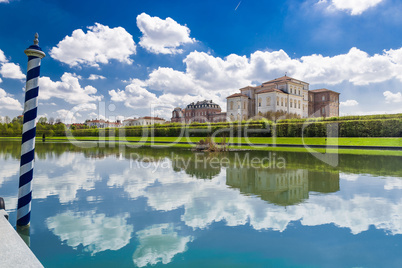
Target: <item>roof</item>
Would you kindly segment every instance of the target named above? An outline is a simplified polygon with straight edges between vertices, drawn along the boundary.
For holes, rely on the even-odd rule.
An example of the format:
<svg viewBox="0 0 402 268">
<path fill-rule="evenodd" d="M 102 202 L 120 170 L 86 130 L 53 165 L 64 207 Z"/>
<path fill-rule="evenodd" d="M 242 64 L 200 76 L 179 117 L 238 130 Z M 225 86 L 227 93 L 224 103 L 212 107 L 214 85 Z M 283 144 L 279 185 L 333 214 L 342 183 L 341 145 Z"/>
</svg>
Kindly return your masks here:
<svg viewBox="0 0 402 268">
<path fill-rule="evenodd" d="M 230 98 L 243 97 L 247 97 L 248 99 L 248 96 L 244 94 L 240 93 L 236 93 L 234 94 L 233 94 L 227 97 L 227 99 Z"/>
<path fill-rule="evenodd" d="M 289 94 L 281 90 L 273 88 L 269 89 L 266 89 L 255 93 L 257 94 L 268 93 L 272 92 L 276 92 L 285 94 Z"/>
<path fill-rule="evenodd" d="M 263 85 L 266 84 L 279 83 L 281 82 L 294 80 L 299 82 L 306 83 L 306 82 L 296 79 L 293 78 L 285 75 L 285 76 L 271 80 L 263 83 Z"/>
<path fill-rule="evenodd" d="M 308 91 L 313 93 L 328 92 L 332 92 L 337 94 L 341 94 L 337 92 L 335 92 L 335 91 L 324 88 L 320 88 L 322 89 L 316 89 Z"/>
<path fill-rule="evenodd" d="M 144 119 L 157 120 L 161 120 L 165 121 L 166 120 L 158 117 L 144 116 L 146 117 L 142 117 L 138 119 Z"/>
</svg>

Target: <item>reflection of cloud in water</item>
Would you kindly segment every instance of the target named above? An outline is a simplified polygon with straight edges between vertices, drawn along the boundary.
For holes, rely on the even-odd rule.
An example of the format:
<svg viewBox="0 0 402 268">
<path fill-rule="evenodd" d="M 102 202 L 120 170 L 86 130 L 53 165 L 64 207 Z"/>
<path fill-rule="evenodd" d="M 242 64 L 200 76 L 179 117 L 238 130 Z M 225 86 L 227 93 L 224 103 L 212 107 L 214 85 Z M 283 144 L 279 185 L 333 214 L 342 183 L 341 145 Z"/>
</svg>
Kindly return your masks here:
<svg viewBox="0 0 402 268">
<path fill-rule="evenodd" d="M 44 166 L 40 161 L 35 169 L 35 178 L 33 181 L 33 199 L 47 198 L 48 196 L 57 195 L 61 203 L 66 203 L 74 201 L 76 198 L 77 191 L 80 189 L 89 190 L 94 189 L 96 180 L 100 182 L 101 178 L 95 174 L 95 160 L 86 159 L 83 161 L 84 156 L 77 154 L 70 154 L 66 153 L 61 155 L 58 159 L 47 159 Z"/>
<path fill-rule="evenodd" d="M 385 190 L 402 189 L 402 178 L 387 177 L 386 180 L 384 187 Z"/>
<path fill-rule="evenodd" d="M 140 243 L 133 255 L 133 262 L 139 267 L 143 267 L 149 264 L 154 265 L 161 261 L 164 264 L 170 263 L 175 255 L 186 251 L 186 244 L 192 241 L 192 237 L 188 236 L 184 237 L 180 236 L 175 232 L 172 224 L 162 224 L 158 225 L 153 225 L 146 229 L 136 232 Z"/>
<path fill-rule="evenodd" d="M 68 211 L 49 218 L 45 221 L 49 230 L 50 230 L 63 241 L 66 241 L 67 245 L 76 249 L 80 245 L 84 246 L 84 251 L 90 252 L 92 254 L 107 250 L 117 250 L 127 245 L 130 241 L 133 230 L 133 226 L 126 223 L 129 214 L 111 217 L 107 217 L 103 214 L 97 214 L 93 211 L 86 213 L 76 213 Z"/>
<path fill-rule="evenodd" d="M 341 180 L 342 179 L 343 179 L 347 181 L 354 181 L 358 180 L 359 176 L 360 175 L 354 174 L 344 173 L 340 173 L 339 175 Z"/>
<path fill-rule="evenodd" d="M 8 161 L 4 160 L 1 160 L 0 176 L 0 185 L 1 187 L 3 183 L 8 181 L 12 179 L 15 176 L 19 174 L 19 171 L 20 165 L 19 161 L 12 160 Z"/>
<path fill-rule="evenodd" d="M 190 178 L 185 174 L 166 169 L 159 169 L 154 173 L 149 170 L 136 170 L 136 172 L 125 171 L 118 185 L 123 187 L 130 195 L 140 196 L 140 194 L 148 199 L 148 205 L 157 210 L 170 211 L 183 206 L 184 212 L 182 219 L 187 226 L 195 228 L 206 228 L 214 222 L 225 221 L 230 226 L 243 225 L 249 223 L 255 230 L 269 229 L 284 231 L 291 221 L 298 221 L 307 226 L 313 226 L 332 223 L 340 227 L 349 228 L 354 235 L 367 230 L 371 224 L 378 229 L 383 229 L 394 234 L 402 234 L 402 199 L 392 200 L 387 196 L 371 197 L 366 194 L 356 194 L 350 200 L 336 193 L 326 194 L 310 194 L 309 199 L 298 205 L 284 207 L 275 205 L 260 199 L 260 197 L 243 195 L 237 188 L 229 188 L 226 184 L 226 172 L 225 168 L 217 177 L 210 180 L 201 180 Z M 395 185 L 396 180 L 392 187 L 400 187 Z M 354 180 L 353 176 L 348 179 Z"/>
</svg>

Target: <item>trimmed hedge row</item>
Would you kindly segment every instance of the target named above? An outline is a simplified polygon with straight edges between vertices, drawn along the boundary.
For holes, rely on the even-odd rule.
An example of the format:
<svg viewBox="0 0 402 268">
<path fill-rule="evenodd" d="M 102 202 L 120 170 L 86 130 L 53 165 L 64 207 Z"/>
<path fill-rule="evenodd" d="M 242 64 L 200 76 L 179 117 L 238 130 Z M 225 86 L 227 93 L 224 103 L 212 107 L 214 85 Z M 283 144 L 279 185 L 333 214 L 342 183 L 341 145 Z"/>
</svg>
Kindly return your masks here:
<svg viewBox="0 0 402 268">
<path fill-rule="evenodd" d="M 193 137 L 206 137 L 215 134 L 216 136 L 259 137 L 270 137 L 274 135 L 278 137 L 301 137 L 303 132 L 304 137 L 325 137 L 330 136 L 349 137 L 402 137 L 402 118 L 398 119 L 381 119 L 365 120 L 331 121 L 279 123 L 275 124 L 271 122 L 253 122 L 249 124 L 244 123 L 235 125 L 231 128 L 228 128 L 229 124 L 220 124 L 208 126 L 204 124 L 182 126 L 134 127 L 102 129 L 83 129 L 72 131 L 73 135 L 78 137 L 91 136 L 103 136 L 108 137 L 112 136 L 119 137 L 139 137 L 143 136 L 166 137 L 188 136 Z"/>
</svg>

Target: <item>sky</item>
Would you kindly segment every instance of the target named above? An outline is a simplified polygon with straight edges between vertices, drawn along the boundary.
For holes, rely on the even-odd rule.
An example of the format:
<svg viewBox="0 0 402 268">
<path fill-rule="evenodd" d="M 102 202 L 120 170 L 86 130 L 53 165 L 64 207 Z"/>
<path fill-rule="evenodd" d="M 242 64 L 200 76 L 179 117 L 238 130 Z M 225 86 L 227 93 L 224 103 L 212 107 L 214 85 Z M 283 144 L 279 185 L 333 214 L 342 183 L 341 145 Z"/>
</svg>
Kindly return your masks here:
<svg viewBox="0 0 402 268">
<path fill-rule="evenodd" d="M 39 45 L 46 54 L 42 61 L 39 96 L 38 116 L 59 119 L 67 123 L 103 118 L 111 121 L 149 115 L 170 119 L 172 110 L 178 106 L 183 108 L 189 103 L 206 99 L 216 101 L 226 112 L 226 97 L 249 85 L 256 85 L 286 75 L 310 83 L 310 89 L 325 88 L 340 92 L 340 115 L 361 114 L 402 113 L 402 1 L 386 0 L 223 0 L 184 1 L 180 0 L 115 1 L 11 0 L 0 0 L 0 117 L 22 115 L 23 107 L 27 58 L 23 51 L 33 43 L 34 33 L 39 32 Z"/>
</svg>

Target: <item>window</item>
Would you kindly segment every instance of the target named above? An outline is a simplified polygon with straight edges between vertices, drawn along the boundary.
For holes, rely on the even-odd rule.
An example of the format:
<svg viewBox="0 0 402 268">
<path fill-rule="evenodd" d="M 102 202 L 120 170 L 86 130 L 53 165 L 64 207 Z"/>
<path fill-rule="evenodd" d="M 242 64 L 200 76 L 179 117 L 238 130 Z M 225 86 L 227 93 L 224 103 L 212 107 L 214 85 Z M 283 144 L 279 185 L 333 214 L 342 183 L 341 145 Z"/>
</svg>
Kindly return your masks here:
<svg viewBox="0 0 402 268">
<path fill-rule="evenodd" d="M 285 104 L 286 108 L 288 104 L 288 101 L 286 97 L 285 99 Z"/>
<path fill-rule="evenodd" d="M 297 108 L 297 102 L 298 101 L 294 100 L 294 108 Z"/>
<path fill-rule="evenodd" d="M 237 101 L 237 106 L 239 110 L 241 107 L 241 101 Z"/>
<path fill-rule="evenodd" d="M 281 98 L 281 106 L 283 106 L 283 98 Z"/>
<path fill-rule="evenodd" d="M 279 97 L 277 97 L 277 106 L 279 106 Z"/>
<path fill-rule="evenodd" d="M 300 110 L 301 106 L 301 103 L 299 99 L 298 103 L 298 107 Z"/>
<path fill-rule="evenodd" d="M 244 105 L 243 106 L 245 111 L 246 109 L 246 101 L 244 101 Z"/>
<path fill-rule="evenodd" d="M 301 95 L 300 90 L 299 88 L 298 95 Z"/>
<path fill-rule="evenodd" d="M 233 101 L 231 101 L 230 104 L 230 109 L 233 110 Z"/>
<path fill-rule="evenodd" d="M 271 105 L 271 99 L 272 98 L 268 97 L 266 99 L 266 105 L 269 106 Z"/>
<path fill-rule="evenodd" d="M 290 102 L 290 106 L 292 109 L 292 100 L 288 101 Z"/>
<path fill-rule="evenodd" d="M 258 106 L 261 107 L 262 103 L 262 99 L 260 97 L 258 100 Z"/>
<path fill-rule="evenodd" d="M 322 101 L 325 101 L 325 96 L 322 96 Z"/>
</svg>

